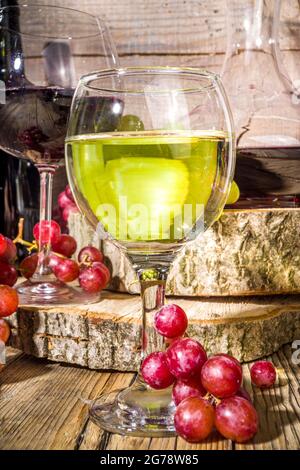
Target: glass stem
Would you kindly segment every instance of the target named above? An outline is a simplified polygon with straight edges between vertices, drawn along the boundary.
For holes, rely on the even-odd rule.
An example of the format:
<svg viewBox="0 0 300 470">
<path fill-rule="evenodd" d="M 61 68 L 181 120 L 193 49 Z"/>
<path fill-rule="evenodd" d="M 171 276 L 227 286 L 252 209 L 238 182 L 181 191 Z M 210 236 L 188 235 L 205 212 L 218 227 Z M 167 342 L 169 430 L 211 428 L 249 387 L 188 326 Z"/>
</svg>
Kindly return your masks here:
<svg viewBox="0 0 300 470">
<path fill-rule="evenodd" d="M 156 312 L 165 304 L 165 290 L 167 274 L 159 272 L 159 277 L 155 280 L 140 280 L 141 291 L 142 309 L 142 360 L 151 353 L 157 351 L 162 351 L 165 349 L 163 337 L 157 333 L 154 327 L 154 319 Z"/>
<path fill-rule="evenodd" d="M 157 351 L 164 351 L 166 347 L 165 339 L 156 330 L 154 326 L 154 319 L 157 312 L 165 303 L 165 295 L 166 283 L 170 268 L 171 263 L 173 260 L 174 254 L 165 256 L 160 254 L 159 261 L 155 262 L 155 256 L 151 256 L 149 260 L 144 263 L 134 258 L 133 267 L 134 267 L 139 279 L 141 289 L 142 311 L 142 351 L 141 360 L 151 353 Z"/>
<path fill-rule="evenodd" d="M 56 170 L 56 166 L 47 166 L 46 168 L 43 166 L 37 166 L 40 176 L 40 207 L 39 218 L 40 222 L 43 221 L 51 221 L 52 217 L 52 204 L 53 182 L 53 177 Z M 41 243 L 41 239 L 39 242 L 39 249 L 38 264 L 34 276 L 30 279 L 34 282 L 44 280 L 46 281 L 45 277 L 46 275 L 48 280 L 56 279 L 52 272 L 51 268 L 49 266 L 49 254 L 51 250 L 50 233 L 49 234 L 49 239 L 47 243 Z"/>
</svg>

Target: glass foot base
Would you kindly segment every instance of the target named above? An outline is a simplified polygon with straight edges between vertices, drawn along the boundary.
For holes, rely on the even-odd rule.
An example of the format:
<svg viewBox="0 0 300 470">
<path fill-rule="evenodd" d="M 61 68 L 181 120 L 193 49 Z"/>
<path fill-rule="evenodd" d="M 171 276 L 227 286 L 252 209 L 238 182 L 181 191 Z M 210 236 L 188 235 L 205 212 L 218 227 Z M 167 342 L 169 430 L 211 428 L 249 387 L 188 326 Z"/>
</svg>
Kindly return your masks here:
<svg viewBox="0 0 300 470">
<path fill-rule="evenodd" d="M 125 435 L 149 437 L 168 437 L 175 436 L 174 419 L 175 406 L 171 397 L 171 389 L 157 391 L 148 388 L 138 380 L 129 388 L 122 390 L 117 390 L 101 396 L 94 401 L 89 410 L 91 420 L 103 429 L 110 432 Z"/>
<path fill-rule="evenodd" d="M 19 296 L 20 305 L 24 305 L 28 306 L 35 305 L 55 305 L 78 304 L 85 304 L 94 303 L 100 300 L 100 293 L 93 294 L 85 292 L 80 288 L 65 284 L 59 281 L 51 282 L 32 282 L 29 280 L 18 285 L 17 289 Z"/>
</svg>

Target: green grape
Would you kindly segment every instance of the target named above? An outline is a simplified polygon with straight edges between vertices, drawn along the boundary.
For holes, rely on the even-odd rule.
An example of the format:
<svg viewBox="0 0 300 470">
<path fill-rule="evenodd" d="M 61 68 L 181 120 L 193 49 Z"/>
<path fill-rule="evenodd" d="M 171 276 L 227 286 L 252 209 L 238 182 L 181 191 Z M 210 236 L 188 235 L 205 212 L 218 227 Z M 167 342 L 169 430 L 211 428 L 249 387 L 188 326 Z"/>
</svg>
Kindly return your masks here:
<svg viewBox="0 0 300 470">
<path fill-rule="evenodd" d="M 158 278 L 158 271 L 155 269 L 148 269 L 150 270 L 146 270 L 143 272 L 141 277 L 143 281 L 150 281 L 157 280 Z"/>
<path fill-rule="evenodd" d="M 144 126 L 143 122 L 139 118 L 139 117 L 134 115 L 128 114 L 129 115 L 124 115 L 121 119 L 118 127 L 118 131 L 142 131 L 144 130 Z"/>
<path fill-rule="evenodd" d="M 240 193 L 239 188 L 236 182 L 234 181 L 232 181 L 229 194 L 227 198 L 226 204 L 229 205 L 229 204 L 233 204 L 237 202 L 240 196 Z"/>
</svg>

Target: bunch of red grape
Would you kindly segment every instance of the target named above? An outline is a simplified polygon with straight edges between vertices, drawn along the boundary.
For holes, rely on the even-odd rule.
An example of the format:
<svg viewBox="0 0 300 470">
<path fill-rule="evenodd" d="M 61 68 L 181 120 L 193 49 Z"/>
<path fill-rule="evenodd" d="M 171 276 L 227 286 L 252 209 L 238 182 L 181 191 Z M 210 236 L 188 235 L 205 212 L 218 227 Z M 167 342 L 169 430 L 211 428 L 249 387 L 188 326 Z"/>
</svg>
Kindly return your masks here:
<svg viewBox="0 0 300 470">
<path fill-rule="evenodd" d="M 16 269 L 17 253 L 16 243 L 26 246 L 30 252 L 40 246 L 51 244 L 51 252 L 47 260 L 52 271 L 59 280 L 65 283 L 71 282 L 77 279 L 83 290 L 92 293 L 98 293 L 108 285 L 110 278 L 110 271 L 103 262 L 103 253 L 95 247 L 89 246 L 85 247 L 79 252 L 77 261 L 72 258 L 77 249 L 77 242 L 72 236 L 62 233 L 60 225 L 54 221 L 42 221 L 34 226 L 33 235 L 35 241 L 31 243 L 23 240 L 23 219 L 19 224 L 19 233 L 14 242 L 0 233 L 0 341 L 6 343 L 10 335 L 10 326 L 2 317 L 7 317 L 15 312 L 18 306 L 18 296 L 16 290 L 12 288 L 18 279 L 18 269 L 21 274 L 28 279 L 32 277 L 38 265 L 38 253 L 34 252 L 22 260 Z M 78 210 L 69 187 L 59 195 L 58 201 L 63 220 L 67 222 L 70 212 L 77 212 Z"/>
<path fill-rule="evenodd" d="M 74 282 L 77 278 L 83 290 L 91 293 L 95 293 L 99 292 L 106 287 L 110 279 L 110 271 L 103 262 L 103 255 L 101 251 L 95 247 L 89 246 L 85 247 L 79 252 L 77 261 L 71 258 L 74 254 L 77 248 L 76 240 L 70 235 L 61 233 L 61 229 L 58 223 L 53 221 L 43 221 L 38 223 L 34 226 L 33 233 L 36 242 L 42 245 L 50 242 L 52 250 L 49 256 L 49 265 L 58 280 L 65 283 Z M 38 254 L 34 253 L 23 259 L 19 268 L 22 275 L 28 279 L 32 277 L 36 269 L 38 261 Z"/>
<path fill-rule="evenodd" d="M 222 436 L 237 442 L 245 442 L 252 438 L 257 432 L 259 423 L 258 416 L 248 393 L 242 386 L 243 377 L 241 364 L 232 356 L 225 354 L 217 354 L 208 358 L 205 350 L 198 341 L 184 336 L 188 323 L 186 314 L 178 305 L 166 305 L 157 312 L 154 319 L 155 329 L 168 341 L 169 347 L 165 352 L 154 352 L 150 354 L 143 360 L 141 370 L 144 381 L 154 389 L 163 389 L 173 385 L 173 400 L 177 408 L 174 417 L 175 428 L 178 434 L 189 442 L 198 442 L 208 437 L 215 427 Z M 251 367 L 251 381 L 262 389 L 274 385 L 276 378 L 276 372 L 272 363 L 267 361 L 258 361 Z"/>
</svg>

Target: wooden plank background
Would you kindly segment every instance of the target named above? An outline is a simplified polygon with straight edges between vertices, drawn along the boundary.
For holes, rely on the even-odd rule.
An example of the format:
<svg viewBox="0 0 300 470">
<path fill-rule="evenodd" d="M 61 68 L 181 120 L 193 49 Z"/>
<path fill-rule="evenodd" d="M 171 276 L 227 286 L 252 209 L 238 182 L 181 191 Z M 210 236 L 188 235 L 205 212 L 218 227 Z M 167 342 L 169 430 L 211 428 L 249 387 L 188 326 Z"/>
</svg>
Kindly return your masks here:
<svg viewBox="0 0 300 470">
<path fill-rule="evenodd" d="M 39 0 L 39 4 L 58 5 L 82 10 L 102 17 L 110 27 L 121 61 L 121 65 L 173 65 L 198 66 L 220 73 L 224 62 L 227 39 L 227 6 L 230 1 L 236 2 L 239 8 L 243 5 L 252 5 L 254 0 L 187 0 Z M 300 0 L 282 0 L 280 35 L 280 46 L 284 63 L 291 78 L 300 82 Z M 258 160 L 257 164 L 255 160 L 246 184 L 256 191 L 258 187 L 262 187 L 259 177 L 260 173 L 265 181 L 267 173 L 270 182 L 269 193 L 277 194 L 278 175 L 289 183 L 291 173 L 298 174 L 298 161 L 289 163 L 288 170 L 281 168 L 281 160 L 266 166 L 266 162 Z M 78 77 L 82 74 L 101 67 L 92 55 L 84 64 L 79 59 L 76 69 Z M 292 137 L 299 139 L 299 127 L 294 124 L 296 115 L 290 114 L 284 122 Z M 33 59 L 31 66 L 27 66 L 27 78 L 31 80 L 30 74 L 39 69 L 44 74 L 38 60 Z M 266 130 L 263 125 L 270 127 L 268 120 L 257 119 L 252 127 L 260 129 L 258 134 L 263 134 Z M 39 19 L 31 18 L 32 33 L 43 31 L 44 26 Z M 240 173 L 249 169 L 249 158 L 241 162 Z M 266 66 L 257 64 L 257 73 L 269 73 Z M 285 194 L 299 193 L 297 180 L 291 180 L 297 185 L 292 191 L 284 189 Z M 63 24 L 57 25 L 57 20 L 52 14 L 53 32 Z M 237 181 L 243 191 L 245 181 L 237 176 Z M 273 5 L 275 0 L 263 0 L 266 5 Z M 286 102 L 279 105 L 279 113 L 285 108 Z M 63 174 L 62 182 L 58 186 L 60 190 L 66 181 Z M 44 21 L 51 23 L 51 14 Z M 37 0 L 29 0 L 27 4 L 34 4 Z M 277 114 L 278 107 L 269 112 Z M 95 51 L 91 47 L 89 53 Z M 275 133 L 280 133 L 276 127 Z M 295 167 L 295 173 L 290 169 Z"/>
<path fill-rule="evenodd" d="M 58 5 L 82 10 L 101 17 L 105 20 L 110 27 L 123 65 L 175 65 L 200 66 L 220 72 L 225 55 L 226 45 L 226 22 L 227 0 L 221 0 L 55 0 L 39 0 L 38 4 Z M 298 0 L 283 0 L 281 16 L 282 22 L 280 30 L 281 40 L 281 49 L 286 63 L 291 72 L 295 74 L 300 61 L 298 57 L 300 49 L 299 33 L 300 29 L 300 6 Z M 27 4 L 34 4 L 37 0 L 29 0 Z M 36 29 L 42 28 L 41 24 L 37 22 Z M 250 4 L 253 0 L 242 0 Z M 274 0 L 264 0 L 270 4 Z"/>
</svg>

